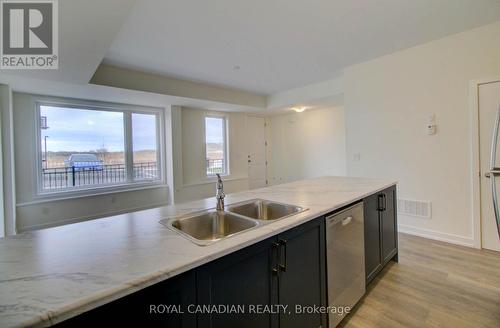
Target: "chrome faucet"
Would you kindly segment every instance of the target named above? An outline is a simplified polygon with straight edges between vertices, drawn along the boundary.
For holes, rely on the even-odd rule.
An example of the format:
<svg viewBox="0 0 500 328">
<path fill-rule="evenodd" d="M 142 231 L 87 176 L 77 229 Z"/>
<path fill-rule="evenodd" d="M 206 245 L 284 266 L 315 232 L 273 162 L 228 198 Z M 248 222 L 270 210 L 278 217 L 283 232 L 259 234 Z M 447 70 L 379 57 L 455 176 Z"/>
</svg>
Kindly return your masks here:
<svg viewBox="0 0 500 328">
<path fill-rule="evenodd" d="M 223 188 L 223 183 L 221 178 L 219 174 L 215 174 L 217 175 L 216 192 L 216 197 L 217 203 L 216 210 L 220 211 L 224 210 L 224 202 L 225 194 Z"/>
</svg>

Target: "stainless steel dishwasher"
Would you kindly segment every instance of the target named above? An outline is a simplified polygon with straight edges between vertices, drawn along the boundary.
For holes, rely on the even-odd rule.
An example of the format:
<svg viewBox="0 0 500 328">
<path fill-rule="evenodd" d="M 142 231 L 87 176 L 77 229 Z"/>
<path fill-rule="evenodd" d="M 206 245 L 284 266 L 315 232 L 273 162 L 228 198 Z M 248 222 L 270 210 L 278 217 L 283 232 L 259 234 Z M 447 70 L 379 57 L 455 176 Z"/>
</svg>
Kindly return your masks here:
<svg viewBox="0 0 500 328">
<path fill-rule="evenodd" d="M 327 262 L 328 295 L 329 313 L 329 328 L 336 327 L 345 316 L 345 311 L 340 310 L 340 308 L 353 307 L 365 293 L 364 223 L 363 203 L 359 203 L 340 212 L 325 218 L 326 222 Z"/>
</svg>

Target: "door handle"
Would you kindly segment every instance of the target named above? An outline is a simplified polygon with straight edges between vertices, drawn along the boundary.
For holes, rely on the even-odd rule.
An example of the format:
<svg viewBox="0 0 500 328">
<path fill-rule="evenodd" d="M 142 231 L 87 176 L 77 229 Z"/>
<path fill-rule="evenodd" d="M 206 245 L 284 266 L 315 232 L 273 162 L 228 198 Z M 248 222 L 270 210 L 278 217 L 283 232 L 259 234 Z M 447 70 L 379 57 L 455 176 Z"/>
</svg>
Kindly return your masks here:
<svg viewBox="0 0 500 328">
<path fill-rule="evenodd" d="M 500 175 L 500 171 L 498 170 L 493 170 L 489 172 L 487 172 L 483 175 L 487 178 L 491 178 L 492 175 Z"/>
<path fill-rule="evenodd" d="M 287 241 L 282 239 L 278 241 L 280 242 L 279 243 L 284 249 L 284 264 L 281 264 L 280 262 L 279 267 L 280 271 L 285 272 L 287 271 Z M 281 254 L 281 252 L 280 250 L 279 254 Z M 281 259 L 281 255 L 280 256 L 280 261 Z"/>
</svg>

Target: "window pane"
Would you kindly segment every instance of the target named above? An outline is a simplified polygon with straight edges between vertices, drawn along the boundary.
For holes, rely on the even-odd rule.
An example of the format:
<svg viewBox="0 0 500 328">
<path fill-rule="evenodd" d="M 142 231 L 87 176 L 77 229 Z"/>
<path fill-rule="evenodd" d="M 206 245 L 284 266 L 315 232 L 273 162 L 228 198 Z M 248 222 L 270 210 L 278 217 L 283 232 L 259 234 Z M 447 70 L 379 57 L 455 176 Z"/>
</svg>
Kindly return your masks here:
<svg viewBox="0 0 500 328">
<path fill-rule="evenodd" d="M 156 116 L 151 114 L 142 114 L 132 113 L 132 128 L 133 150 L 133 172 L 135 180 L 150 180 L 159 179 L 159 165 L 157 165 L 157 127 Z"/>
<path fill-rule="evenodd" d="M 226 174 L 225 141 L 225 119 L 221 118 L 215 118 L 207 117 L 205 120 L 206 142 L 206 175 L 214 175 L 217 173 L 222 174 Z"/>
<path fill-rule="evenodd" d="M 119 112 L 104 111 L 70 108 L 46 106 L 40 106 L 42 166 L 42 187 L 46 190 L 54 190 L 66 188 L 121 183 L 126 181 L 124 145 L 124 124 L 123 113 Z"/>
</svg>

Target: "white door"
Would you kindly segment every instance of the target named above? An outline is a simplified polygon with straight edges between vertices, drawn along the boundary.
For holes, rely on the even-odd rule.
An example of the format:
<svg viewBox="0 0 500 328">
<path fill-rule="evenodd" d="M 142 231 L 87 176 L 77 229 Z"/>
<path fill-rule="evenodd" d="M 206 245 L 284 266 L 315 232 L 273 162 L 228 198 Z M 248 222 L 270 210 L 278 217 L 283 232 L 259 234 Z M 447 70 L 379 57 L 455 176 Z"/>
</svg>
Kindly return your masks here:
<svg viewBox="0 0 500 328">
<path fill-rule="evenodd" d="M 251 137 L 248 141 L 249 143 L 248 163 L 249 185 L 249 189 L 254 189 L 264 187 L 267 185 L 267 178 L 266 146 L 265 119 L 257 117 L 248 117 L 247 123 L 249 132 Z"/>
<path fill-rule="evenodd" d="M 481 191 L 481 235 L 482 247 L 487 249 L 500 251 L 500 240 L 497 229 L 494 212 L 492 199 L 491 182 L 487 174 L 490 170 L 490 158 L 492 139 L 496 116 L 500 105 L 500 81 L 498 82 L 480 85 L 479 90 L 479 117 L 480 139 Z M 500 192 L 500 177 L 496 178 L 497 188 L 497 192 Z"/>
</svg>

